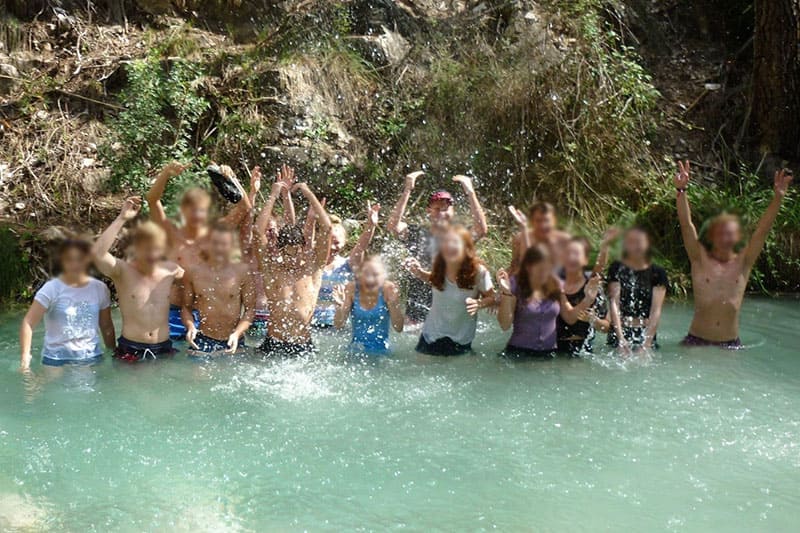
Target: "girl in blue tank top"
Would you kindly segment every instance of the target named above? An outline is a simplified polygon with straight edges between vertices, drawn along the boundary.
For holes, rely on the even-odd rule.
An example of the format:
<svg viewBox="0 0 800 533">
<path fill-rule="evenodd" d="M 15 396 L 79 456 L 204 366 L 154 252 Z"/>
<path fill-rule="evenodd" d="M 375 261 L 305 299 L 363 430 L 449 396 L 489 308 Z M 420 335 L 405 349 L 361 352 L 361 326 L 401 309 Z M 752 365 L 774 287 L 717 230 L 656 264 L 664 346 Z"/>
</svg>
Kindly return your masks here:
<svg viewBox="0 0 800 533">
<path fill-rule="evenodd" d="M 345 286 L 340 285 L 334 290 L 333 298 L 336 309 L 334 324 L 336 328 L 342 328 L 350 316 L 352 325 L 352 339 L 350 345 L 351 352 L 373 355 L 388 355 L 390 351 L 389 333 L 391 325 L 399 333 L 403 328 L 404 314 L 400 306 L 398 291 L 394 283 L 386 281 L 385 268 L 379 258 L 371 257 L 364 262 L 356 279 Z"/>
</svg>

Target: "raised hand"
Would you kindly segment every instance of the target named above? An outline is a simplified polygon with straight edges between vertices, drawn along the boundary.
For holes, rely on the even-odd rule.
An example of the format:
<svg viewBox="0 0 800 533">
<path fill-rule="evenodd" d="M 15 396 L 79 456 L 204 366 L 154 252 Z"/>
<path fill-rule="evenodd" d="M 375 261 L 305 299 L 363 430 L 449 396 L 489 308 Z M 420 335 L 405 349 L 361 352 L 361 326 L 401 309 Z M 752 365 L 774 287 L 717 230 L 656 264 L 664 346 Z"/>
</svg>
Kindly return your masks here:
<svg viewBox="0 0 800 533">
<path fill-rule="evenodd" d="M 452 178 L 455 183 L 460 183 L 464 190 L 468 193 L 474 191 L 473 181 L 471 177 L 464 175 L 457 175 Z"/>
<path fill-rule="evenodd" d="M 399 300 L 399 292 L 397 286 L 392 283 L 386 283 L 384 286 L 384 298 L 387 304 L 391 305 L 396 304 Z"/>
<path fill-rule="evenodd" d="M 600 286 L 601 278 L 598 274 L 594 274 L 585 285 L 584 292 L 587 298 L 592 300 L 596 299 L 599 292 Z"/>
<path fill-rule="evenodd" d="M 511 293 L 511 286 L 509 273 L 504 269 L 501 268 L 497 271 L 496 276 L 498 286 L 502 292 L 507 294 Z"/>
<path fill-rule="evenodd" d="M 230 175 L 229 179 L 231 182 L 239 192 L 242 197 L 248 196 L 244 189 L 240 181 L 235 177 Z"/>
<path fill-rule="evenodd" d="M 621 228 L 614 226 L 607 229 L 604 233 L 602 239 L 602 244 L 607 245 L 611 243 L 618 238 L 621 233 Z"/>
<path fill-rule="evenodd" d="M 294 184 L 291 188 L 291 191 L 294 192 L 298 191 L 304 195 L 307 195 L 311 193 L 311 191 L 307 183 L 303 182 L 302 182 Z"/>
<path fill-rule="evenodd" d="M 678 171 L 674 178 L 674 184 L 677 189 L 685 189 L 688 187 L 690 179 L 690 160 L 684 161 L 678 161 Z"/>
<path fill-rule="evenodd" d="M 417 171 L 410 173 L 405 176 L 405 187 L 410 190 L 414 189 L 416 182 L 418 178 L 425 174 L 424 171 Z"/>
<path fill-rule="evenodd" d="M 228 349 L 225 350 L 224 353 L 231 354 L 236 353 L 238 349 L 239 342 L 240 336 L 234 332 L 228 337 L 227 343 Z"/>
<path fill-rule="evenodd" d="M 528 222 L 527 218 L 522 211 L 521 211 L 514 206 L 509 204 L 508 209 L 516 223 L 523 228 L 527 227 Z"/>
<path fill-rule="evenodd" d="M 344 305 L 346 298 L 346 292 L 345 285 L 339 284 L 341 285 L 337 285 L 333 288 L 331 297 L 333 302 L 336 307 L 341 307 Z"/>
<path fill-rule="evenodd" d="M 199 346 L 195 342 L 198 331 L 195 325 L 193 323 L 187 328 L 185 338 L 189 346 L 199 351 Z"/>
<path fill-rule="evenodd" d="M 174 177 L 179 175 L 186 170 L 190 166 L 177 161 L 172 161 L 166 165 L 162 168 L 161 173 L 166 175 L 169 177 Z"/>
<path fill-rule="evenodd" d="M 137 216 L 141 208 L 142 202 L 141 198 L 137 196 L 133 196 L 126 199 L 123 204 L 120 212 L 119 217 L 126 222 L 131 220 Z"/>
<path fill-rule="evenodd" d="M 296 180 L 296 176 L 294 168 L 287 165 L 283 164 L 277 175 L 276 180 L 284 183 L 289 191 L 293 190 Z"/>
<path fill-rule="evenodd" d="M 253 196 L 257 195 L 260 190 L 261 184 L 262 174 L 260 166 L 256 166 L 251 170 L 250 187 L 250 194 Z"/>
<path fill-rule="evenodd" d="M 793 174 L 791 170 L 787 169 L 782 169 L 775 172 L 774 183 L 774 191 L 776 196 L 780 198 L 784 197 L 788 191 L 788 188 L 793 179 Z"/>
<path fill-rule="evenodd" d="M 413 274 L 418 274 L 421 270 L 421 266 L 419 262 L 416 258 L 410 257 L 403 261 L 403 265 L 407 270 Z"/>
<path fill-rule="evenodd" d="M 480 300 L 473 298 L 465 298 L 465 302 L 467 313 L 471 316 L 476 315 L 480 308 Z"/>
<path fill-rule="evenodd" d="M 379 203 L 373 204 L 370 202 L 368 202 L 367 207 L 368 222 L 372 227 L 376 227 L 379 222 L 379 213 L 381 207 Z"/>
</svg>

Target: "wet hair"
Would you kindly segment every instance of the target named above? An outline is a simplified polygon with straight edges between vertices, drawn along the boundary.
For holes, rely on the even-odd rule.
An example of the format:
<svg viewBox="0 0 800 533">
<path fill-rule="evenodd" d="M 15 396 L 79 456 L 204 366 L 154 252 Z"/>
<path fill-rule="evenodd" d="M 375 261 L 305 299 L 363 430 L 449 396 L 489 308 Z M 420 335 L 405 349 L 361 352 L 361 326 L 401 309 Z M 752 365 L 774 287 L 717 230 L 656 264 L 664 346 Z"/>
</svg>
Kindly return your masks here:
<svg viewBox="0 0 800 533">
<path fill-rule="evenodd" d="M 536 201 L 529 207 L 527 215 L 530 220 L 533 216 L 540 213 L 546 215 L 551 214 L 555 215 L 555 208 L 551 203 L 543 201 Z"/>
<path fill-rule="evenodd" d="M 533 288 L 530 284 L 528 269 L 550 259 L 550 255 L 546 248 L 539 246 L 532 246 L 526 250 L 520 265 L 519 273 L 517 276 L 517 296 L 524 300 L 528 299 L 533 293 Z M 555 301 L 559 300 L 562 291 L 561 286 L 557 278 L 551 274 L 544 287 L 545 295 L 547 299 Z"/>
<path fill-rule="evenodd" d="M 278 249 L 288 246 L 296 245 L 305 246 L 305 238 L 302 227 L 297 225 L 284 225 L 279 229 L 276 241 L 276 245 Z"/>
<path fill-rule="evenodd" d="M 726 223 L 733 222 L 740 224 L 740 218 L 734 214 L 726 212 L 722 212 L 708 220 L 700 227 L 700 241 L 709 251 L 712 247 L 712 243 L 711 240 L 715 230 L 719 226 Z"/>
<path fill-rule="evenodd" d="M 181 208 L 195 206 L 201 203 L 211 204 L 211 197 L 207 191 L 201 188 L 195 187 L 189 189 L 184 192 L 181 198 L 180 205 Z"/>
<path fill-rule="evenodd" d="M 131 237 L 131 244 L 135 246 L 142 243 L 153 244 L 164 246 L 166 245 L 166 234 L 160 226 L 151 221 L 147 221 L 139 224 L 133 231 Z"/>
<path fill-rule="evenodd" d="M 470 289 L 474 287 L 479 268 L 482 264 L 476 253 L 474 241 L 470 231 L 463 226 L 457 225 L 450 227 L 449 231 L 457 233 L 464 245 L 465 256 L 458 271 L 456 280 L 458 288 L 465 289 Z M 433 287 L 440 291 L 444 290 L 446 270 L 446 263 L 440 251 L 434 259 L 433 266 L 430 277 L 430 282 Z"/>
</svg>

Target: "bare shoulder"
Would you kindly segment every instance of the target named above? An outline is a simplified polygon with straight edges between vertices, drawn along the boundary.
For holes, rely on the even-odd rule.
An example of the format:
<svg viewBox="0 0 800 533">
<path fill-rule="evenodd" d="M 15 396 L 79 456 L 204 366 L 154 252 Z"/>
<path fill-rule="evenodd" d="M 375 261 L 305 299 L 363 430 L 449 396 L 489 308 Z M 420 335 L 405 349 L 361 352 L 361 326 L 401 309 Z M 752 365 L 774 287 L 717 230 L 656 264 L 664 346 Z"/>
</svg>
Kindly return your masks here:
<svg viewBox="0 0 800 533">
<path fill-rule="evenodd" d="M 563 242 L 572 239 L 572 235 L 568 232 L 561 230 L 554 230 L 555 240 L 559 242 Z"/>
</svg>

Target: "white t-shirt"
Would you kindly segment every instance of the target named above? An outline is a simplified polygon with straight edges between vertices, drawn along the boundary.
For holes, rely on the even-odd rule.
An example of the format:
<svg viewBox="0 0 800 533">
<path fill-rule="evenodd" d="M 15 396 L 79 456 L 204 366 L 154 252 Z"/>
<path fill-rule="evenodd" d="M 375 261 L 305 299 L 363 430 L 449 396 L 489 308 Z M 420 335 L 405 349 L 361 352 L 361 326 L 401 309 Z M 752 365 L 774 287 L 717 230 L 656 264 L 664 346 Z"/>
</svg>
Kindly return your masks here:
<svg viewBox="0 0 800 533">
<path fill-rule="evenodd" d="M 478 298 L 479 293 L 485 293 L 491 290 L 493 286 L 490 274 L 485 267 L 481 266 L 478 271 L 473 289 L 463 289 L 445 277 L 444 290 L 433 288 L 431 307 L 423 326 L 422 333 L 426 341 L 430 343 L 444 337 L 449 337 L 458 344 L 466 345 L 472 342 L 475 336 L 477 323 L 477 316 L 470 316 L 466 309 L 466 298 Z"/>
<path fill-rule="evenodd" d="M 70 287 L 56 277 L 44 284 L 34 297 L 35 301 L 42 305 L 47 311 L 44 316 L 45 334 L 42 356 L 53 360 L 79 360 L 88 359 L 101 355 L 103 351 L 100 343 L 99 326 L 99 312 L 110 307 L 110 294 L 106 284 L 91 277 L 87 284 L 81 287 Z"/>
</svg>

